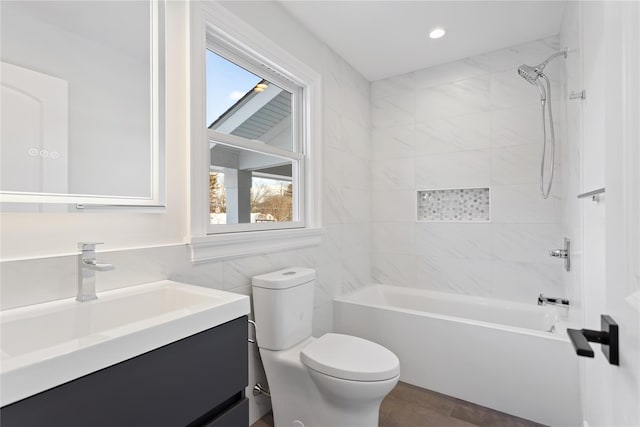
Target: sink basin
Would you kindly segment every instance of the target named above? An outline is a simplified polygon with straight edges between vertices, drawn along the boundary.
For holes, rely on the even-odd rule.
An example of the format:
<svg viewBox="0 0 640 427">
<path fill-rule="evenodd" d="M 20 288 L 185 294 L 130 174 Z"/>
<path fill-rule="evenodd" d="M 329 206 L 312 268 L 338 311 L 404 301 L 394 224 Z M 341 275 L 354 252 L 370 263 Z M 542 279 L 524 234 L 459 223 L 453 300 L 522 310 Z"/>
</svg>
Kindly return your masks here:
<svg viewBox="0 0 640 427">
<path fill-rule="evenodd" d="M 8 404 L 192 335 L 249 313 L 249 297 L 242 295 L 169 281 L 161 281 L 98 293 L 98 300 L 79 303 L 72 298 L 8 310 L 0 312 L 0 407 Z"/>
</svg>

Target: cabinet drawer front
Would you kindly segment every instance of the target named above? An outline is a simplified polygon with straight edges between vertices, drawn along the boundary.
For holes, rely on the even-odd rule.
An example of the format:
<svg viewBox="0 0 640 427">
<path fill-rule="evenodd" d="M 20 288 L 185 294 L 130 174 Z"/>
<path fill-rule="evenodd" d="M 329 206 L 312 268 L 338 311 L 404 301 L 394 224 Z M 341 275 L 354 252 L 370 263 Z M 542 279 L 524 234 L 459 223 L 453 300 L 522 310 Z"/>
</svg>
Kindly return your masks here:
<svg viewBox="0 0 640 427">
<path fill-rule="evenodd" d="M 245 397 L 244 399 L 214 420 L 201 426 L 204 427 L 243 427 L 248 425 L 249 419 L 249 401 Z"/>
<path fill-rule="evenodd" d="M 204 415 L 236 393 L 243 393 L 248 382 L 247 365 L 247 317 L 245 316 L 75 380 L 2 408 L 1 419 L 3 427 L 56 426 L 72 427 L 127 426 L 185 426 Z"/>
</svg>

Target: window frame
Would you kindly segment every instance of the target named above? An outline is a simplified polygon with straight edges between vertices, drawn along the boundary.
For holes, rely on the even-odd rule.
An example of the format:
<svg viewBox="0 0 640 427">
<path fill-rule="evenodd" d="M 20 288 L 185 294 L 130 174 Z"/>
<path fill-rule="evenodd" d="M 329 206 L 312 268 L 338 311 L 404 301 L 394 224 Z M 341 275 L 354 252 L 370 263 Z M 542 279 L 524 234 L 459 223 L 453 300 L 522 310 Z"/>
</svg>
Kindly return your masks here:
<svg viewBox="0 0 640 427">
<path fill-rule="evenodd" d="M 191 146 L 189 162 L 190 176 L 190 234 L 188 238 L 192 253 L 192 262 L 205 262 L 267 252 L 319 245 L 322 232 L 320 228 L 321 196 L 321 159 L 322 123 L 321 78 L 319 74 L 221 5 L 214 2 L 190 2 L 190 109 L 189 113 Z M 208 176 L 210 169 L 209 141 L 211 137 L 223 144 L 229 144 L 262 152 L 295 160 L 300 178 L 298 210 L 298 222 L 231 224 L 222 225 L 225 230 L 212 233 L 210 228 L 222 226 L 209 224 L 209 195 Z M 207 129 L 206 119 L 206 49 L 212 51 L 287 90 L 299 92 L 292 96 L 292 113 L 297 112 L 301 122 L 293 120 L 294 152 Z"/>
</svg>

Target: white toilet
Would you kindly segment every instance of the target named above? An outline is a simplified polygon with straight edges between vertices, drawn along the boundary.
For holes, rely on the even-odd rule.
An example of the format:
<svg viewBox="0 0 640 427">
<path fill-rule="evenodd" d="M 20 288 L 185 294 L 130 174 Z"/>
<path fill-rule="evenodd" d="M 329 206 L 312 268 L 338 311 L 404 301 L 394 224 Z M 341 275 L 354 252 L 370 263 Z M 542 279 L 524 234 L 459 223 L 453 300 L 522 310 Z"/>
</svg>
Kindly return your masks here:
<svg viewBox="0 0 640 427">
<path fill-rule="evenodd" d="M 307 268 L 289 268 L 252 278 L 253 299 L 257 341 L 270 389 L 275 427 L 328 427 L 377 426 L 380 403 L 398 382 L 400 371 L 398 358 L 389 350 L 373 342 L 352 336 L 329 333 L 317 338 L 311 337 L 315 271 Z"/>
</svg>

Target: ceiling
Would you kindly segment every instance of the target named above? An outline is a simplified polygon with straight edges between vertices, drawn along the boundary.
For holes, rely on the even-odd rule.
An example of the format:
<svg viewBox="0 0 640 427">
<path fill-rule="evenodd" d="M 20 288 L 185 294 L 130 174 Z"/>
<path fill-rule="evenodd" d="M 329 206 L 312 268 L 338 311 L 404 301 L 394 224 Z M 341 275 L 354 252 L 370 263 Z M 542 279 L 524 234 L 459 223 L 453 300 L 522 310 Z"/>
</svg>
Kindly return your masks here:
<svg viewBox="0 0 640 427">
<path fill-rule="evenodd" d="M 397 75 L 549 36 L 559 34 L 565 5 L 565 1 L 280 1 L 281 5 L 306 27 L 360 72 L 368 80 L 373 81 Z M 442 39 L 432 40 L 427 36 L 434 27 L 444 27 L 448 32 Z"/>
</svg>

